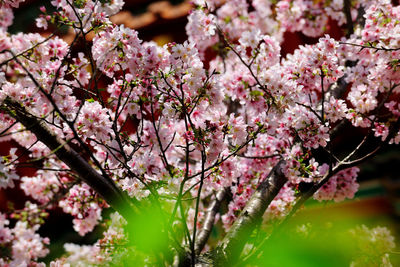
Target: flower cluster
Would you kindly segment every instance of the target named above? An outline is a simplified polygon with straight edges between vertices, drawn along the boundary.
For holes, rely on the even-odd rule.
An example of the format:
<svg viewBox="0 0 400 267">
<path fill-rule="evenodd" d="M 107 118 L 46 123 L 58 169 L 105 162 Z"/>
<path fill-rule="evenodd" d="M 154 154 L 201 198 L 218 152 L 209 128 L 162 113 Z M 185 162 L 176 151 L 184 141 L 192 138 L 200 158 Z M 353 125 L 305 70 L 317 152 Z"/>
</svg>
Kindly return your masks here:
<svg viewBox="0 0 400 267">
<path fill-rule="evenodd" d="M 12 7 L 16 8 L 20 6 L 18 5 L 26 0 L 2 0 L 0 3 L 0 7 Z"/>
<path fill-rule="evenodd" d="M 386 227 L 382 227 L 368 228 L 365 224 L 350 231 L 351 236 L 355 239 L 358 253 L 355 258 L 351 265 L 352 267 L 365 266 L 365 264 L 371 264 L 371 259 L 374 260 L 372 264 L 376 265 L 385 266 L 392 266 L 389 258 L 389 254 L 395 247 L 394 238 L 390 232 Z"/>
<path fill-rule="evenodd" d="M 390 1 L 378 1 L 381 3 L 372 5 L 367 9 L 364 16 L 366 19 L 364 28 L 361 34 L 362 34 L 363 41 L 368 42 L 375 43 L 378 45 L 388 47 L 392 47 L 396 48 L 399 47 L 399 42 L 395 36 L 399 33 L 400 27 L 399 28 L 400 9 L 399 7 L 395 7 L 390 4 Z"/>
<path fill-rule="evenodd" d="M 13 13 L 11 8 L 4 7 L 0 9 L 0 30 L 3 30 L 8 28 L 12 23 L 14 18 Z"/>
<path fill-rule="evenodd" d="M 295 195 L 295 190 L 294 190 L 292 185 L 288 184 L 285 184 L 271 203 L 268 207 L 265 214 L 264 213 L 264 218 L 267 220 L 271 220 L 284 217 L 290 209 L 296 198 Z"/>
<path fill-rule="evenodd" d="M 114 73 L 120 70 L 128 69 L 133 76 L 141 76 L 148 72 L 156 69 L 161 66 L 163 58 L 163 53 L 151 43 L 142 44 L 142 42 L 138 37 L 136 31 L 126 28 L 123 25 L 118 27 L 108 27 L 95 36 L 92 47 L 93 59 L 95 60 L 99 67 L 107 76 L 112 77 Z"/>
<path fill-rule="evenodd" d="M 59 206 L 63 208 L 64 212 L 71 214 L 74 218 L 73 222 L 75 230 L 82 236 L 89 232 L 91 232 L 101 219 L 102 206 L 104 206 L 101 201 L 97 199 L 94 195 L 93 190 L 86 184 L 73 186 L 69 191 L 68 195 L 64 199 L 59 202 Z"/>
<path fill-rule="evenodd" d="M 107 140 L 111 137 L 108 135 L 112 134 L 111 128 L 112 126 L 112 122 L 109 117 L 107 109 L 103 108 L 97 101 L 92 102 L 86 101 L 82 107 L 77 121 L 77 126 L 79 133 L 81 133 L 84 138 L 92 138 L 98 140 Z"/>
<path fill-rule="evenodd" d="M 3 157 L 4 158 L 0 158 L 0 188 L 6 188 L 10 187 L 13 188 L 15 184 L 14 185 L 14 180 L 16 180 L 20 177 L 15 173 L 15 168 L 12 163 L 8 162 L 7 158 Z"/>
<path fill-rule="evenodd" d="M 91 0 L 75 1 L 71 3 L 66 0 L 52 0 L 51 3 L 57 10 L 59 12 L 55 12 L 53 20 L 57 20 L 62 22 L 68 25 L 72 25 L 85 30 L 90 30 L 93 25 L 105 23 L 110 23 L 108 17 L 120 11 L 124 3 L 123 0 L 108 0 L 99 2 Z M 51 15 L 45 18 L 51 21 Z"/>
<path fill-rule="evenodd" d="M 20 179 L 21 183 L 20 188 L 24 191 L 27 196 L 29 196 L 43 204 L 48 202 L 54 198 L 55 194 L 59 191 L 60 185 L 60 181 L 54 172 L 38 170 L 35 177 L 29 177 L 25 176 Z"/>
<path fill-rule="evenodd" d="M 343 201 L 346 197 L 350 199 L 354 197 L 355 192 L 357 192 L 359 185 L 356 181 L 357 174 L 360 168 L 354 167 L 341 171 L 329 179 L 329 181 L 322 186 L 316 193 L 314 196 L 314 198 L 320 201 L 325 200 L 333 200 L 337 202 Z"/>
<path fill-rule="evenodd" d="M 27 266 L 31 264 L 35 264 L 35 266 L 45 266 L 45 263 L 36 263 L 37 259 L 45 256 L 50 252 L 46 247 L 50 242 L 48 238 L 44 238 L 35 232 L 40 228 L 37 224 L 32 226 L 28 225 L 28 222 L 18 221 L 13 228 L 8 228 L 9 222 L 5 214 L 0 214 L 0 245 L 5 248 L 10 250 L 10 254 L 5 256 L 0 259 L 0 264 L 3 266 Z"/>
</svg>

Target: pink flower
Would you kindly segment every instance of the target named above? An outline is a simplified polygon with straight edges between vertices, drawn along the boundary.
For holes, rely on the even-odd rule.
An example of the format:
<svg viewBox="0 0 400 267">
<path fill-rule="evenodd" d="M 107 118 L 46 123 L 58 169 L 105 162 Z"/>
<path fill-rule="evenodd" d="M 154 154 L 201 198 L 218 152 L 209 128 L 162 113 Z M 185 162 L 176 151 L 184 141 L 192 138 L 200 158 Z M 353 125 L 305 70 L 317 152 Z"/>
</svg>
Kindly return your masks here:
<svg viewBox="0 0 400 267">
<path fill-rule="evenodd" d="M 359 185 L 356 181 L 357 174 L 360 168 L 354 167 L 348 169 L 341 171 L 335 175 L 330 178 L 328 182 L 323 185 L 314 195 L 314 198 L 320 201 L 325 200 L 333 200 L 337 202 L 343 201 L 346 197 L 350 199 L 353 198 L 358 189 Z"/>
<path fill-rule="evenodd" d="M 74 229 L 82 236 L 89 232 L 91 232 L 101 219 L 101 208 L 99 204 L 102 204 L 92 195 L 94 194 L 91 188 L 86 184 L 76 185 L 71 188 L 66 198 L 65 198 L 59 202 L 59 206 L 63 208 L 64 212 L 69 213 L 75 217 L 73 221 Z"/>
<path fill-rule="evenodd" d="M 77 119 L 78 131 L 86 138 L 95 138 L 99 140 L 105 140 L 109 139 L 112 134 L 112 123 L 107 113 L 107 109 L 101 107 L 101 105 L 96 101 L 94 102 L 86 102 L 81 109 L 78 120 Z"/>
</svg>

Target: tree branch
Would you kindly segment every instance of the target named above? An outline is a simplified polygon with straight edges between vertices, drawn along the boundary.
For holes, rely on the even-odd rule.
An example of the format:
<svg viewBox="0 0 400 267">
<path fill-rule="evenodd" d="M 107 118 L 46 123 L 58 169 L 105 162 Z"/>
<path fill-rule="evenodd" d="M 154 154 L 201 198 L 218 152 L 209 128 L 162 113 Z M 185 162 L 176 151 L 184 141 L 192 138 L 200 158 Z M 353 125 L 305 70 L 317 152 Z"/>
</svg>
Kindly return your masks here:
<svg viewBox="0 0 400 267">
<path fill-rule="evenodd" d="M 239 256 L 246 241 L 259 222 L 261 222 L 262 216 L 269 205 L 283 186 L 287 180 L 282 171 L 285 161 L 281 159 L 271 171 L 267 178 L 261 183 L 241 213 L 224 238 L 218 249 L 224 254 L 224 258 L 229 260 L 230 262 L 234 262 Z"/>
<path fill-rule="evenodd" d="M 132 203 L 128 197 L 119 189 L 110 177 L 106 177 L 100 174 L 78 153 L 62 140 L 39 118 L 33 115 L 23 106 L 19 103 L 9 98 L 6 98 L 3 103 L 5 106 L 5 111 L 31 131 L 34 135 L 52 151 L 55 151 L 54 154 L 69 167 L 78 174 L 80 178 L 99 194 L 111 207 L 117 211 L 126 219 L 132 217 L 133 208 Z"/>
<path fill-rule="evenodd" d="M 367 140 L 367 137 L 363 139 L 357 147 L 347 156 L 334 167 L 331 171 L 324 175 L 324 176 L 319 183 L 315 183 L 308 191 L 304 192 L 301 196 L 296 202 L 289 213 L 280 224 L 279 227 L 280 229 L 284 228 L 282 226 L 286 224 L 289 220 L 305 202 L 315 194 L 322 186 L 328 182 L 331 177 L 339 172 L 339 171 L 356 166 L 361 163 L 369 159 L 378 153 L 384 146 L 388 145 L 391 139 L 395 137 L 398 132 L 400 128 L 400 119 L 396 119 L 398 120 L 392 125 L 387 138 L 383 142 L 370 152 L 365 155 L 359 157 L 359 158 L 352 161 L 347 161 L 355 154 L 360 150 L 361 146 L 365 144 Z M 276 228 L 272 235 L 276 235 L 280 232 Z M 260 252 L 264 244 L 261 244 L 258 249 Z M 271 239 L 271 236 L 265 239 L 266 240 Z"/>
<path fill-rule="evenodd" d="M 220 208 L 222 202 L 225 198 L 229 189 L 230 188 L 224 188 L 216 194 L 214 201 L 210 204 L 204 223 L 203 227 L 199 233 L 197 237 L 195 245 L 195 249 L 196 255 L 199 255 L 202 250 L 207 242 L 214 224 L 216 215 L 219 212 Z"/>
<path fill-rule="evenodd" d="M 351 1 L 349 0 L 344 0 L 343 5 L 343 12 L 345 13 L 346 19 L 347 28 L 347 32 L 346 36 L 348 37 L 352 34 L 354 33 L 354 25 L 351 13 Z"/>
</svg>

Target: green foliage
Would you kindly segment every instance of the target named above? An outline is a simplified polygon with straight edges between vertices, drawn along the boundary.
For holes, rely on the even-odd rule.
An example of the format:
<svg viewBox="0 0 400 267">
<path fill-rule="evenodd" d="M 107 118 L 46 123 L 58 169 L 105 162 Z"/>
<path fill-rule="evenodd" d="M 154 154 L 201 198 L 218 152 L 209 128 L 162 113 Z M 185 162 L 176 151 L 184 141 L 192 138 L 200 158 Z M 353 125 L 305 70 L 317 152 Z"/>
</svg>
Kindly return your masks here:
<svg viewBox="0 0 400 267">
<path fill-rule="evenodd" d="M 167 231 L 165 229 L 168 217 L 164 209 L 159 203 L 150 198 L 142 200 L 139 213 L 129 220 L 129 224 L 126 226 L 125 231 L 129 237 L 129 242 L 128 246 L 133 246 L 137 252 L 138 251 L 148 254 L 160 255 L 161 254 L 169 254 L 169 247 Z"/>
<path fill-rule="evenodd" d="M 364 255 L 362 250 L 359 245 L 361 241 L 366 247 L 369 240 L 357 240 L 363 238 L 354 234 L 354 229 L 358 229 L 360 225 L 368 224 L 376 226 L 376 222 L 357 218 L 351 213 L 336 213 L 331 211 L 330 213 L 318 214 L 315 211 L 312 215 L 309 212 L 301 214 L 295 217 L 282 227 L 274 227 L 272 236 L 264 243 L 259 251 L 263 251 L 260 257 L 247 257 L 255 248 L 248 244 L 247 251 L 242 253 L 242 258 L 247 259 L 246 263 L 250 266 L 261 266 L 310 267 L 318 267 L 322 266 L 327 267 L 348 266 L 353 262 L 359 262 Z M 381 263 L 383 255 L 381 251 L 367 262 Z M 268 235 L 272 229 L 264 230 L 257 234 L 261 237 L 258 242 Z M 385 218 L 381 218 L 379 224 L 387 222 Z"/>
</svg>

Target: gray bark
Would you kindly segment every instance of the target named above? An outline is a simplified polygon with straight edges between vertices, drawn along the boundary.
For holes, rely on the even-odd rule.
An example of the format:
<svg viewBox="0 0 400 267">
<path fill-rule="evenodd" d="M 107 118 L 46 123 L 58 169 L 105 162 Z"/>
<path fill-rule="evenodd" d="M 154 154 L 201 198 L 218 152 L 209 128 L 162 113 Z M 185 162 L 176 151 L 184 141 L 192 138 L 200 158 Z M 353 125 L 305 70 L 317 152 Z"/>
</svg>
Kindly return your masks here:
<svg viewBox="0 0 400 267">
<path fill-rule="evenodd" d="M 195 249 L 196 255 L 199 255 L 201 251 L 204 247 L 207 242 L 208 239 L 212 230 L 215 220 L 215 218 L 220 209 L 221 203 L 224 199 L 228 191 L 228 188 L 224 188 L 224 189 L 218 192 L 215 197 L 214 201 L 211 203 L 206 216 L 203 227 L 199 233 L 196 240 Z"/>
<path fill-rule="evenodd" d="M 264 212 L 286 182 L 287 180 L 282 171 L 282 168 L 286 161 L 281 160 L 271 171 L 267 178 L 259 185 L 256 191 L 248 202 L 236 221 L 235 221 L 217 249 L 217 254 L 219 250 L 222 253 L 224 258 L 229 262 L 233 263 L 238 259 L 245 244 L 251 234 L 259 223 L 261 223 Z"/>
</svg>

